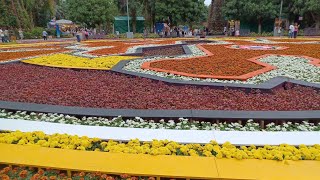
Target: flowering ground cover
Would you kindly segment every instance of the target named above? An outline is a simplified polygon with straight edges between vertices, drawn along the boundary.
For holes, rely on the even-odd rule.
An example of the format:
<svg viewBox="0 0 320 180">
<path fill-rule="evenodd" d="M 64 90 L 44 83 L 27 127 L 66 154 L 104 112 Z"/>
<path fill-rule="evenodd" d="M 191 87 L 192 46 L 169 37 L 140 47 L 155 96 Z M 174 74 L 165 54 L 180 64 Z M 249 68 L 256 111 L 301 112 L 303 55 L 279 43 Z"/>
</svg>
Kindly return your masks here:
<svg viewBox="0 0 320 180">
<path fill-rule="evenodd" d="M 14 60 L 22 58 L 26 58 L 34 56 L 44 55 L 49 54 L 63 52 L 67 51 L 63 49 L 57 49 L 59 50 L 53 49 L 55 50 L 50 50 L 32 51 L 14 52 L 0 52 L 0 62 Z"/>
<path fill-rule="evenodd" d="M 126 174 L 118 175 L 113 175 L 97 172 L 92 173 L 86 172 L 76 172 L 71 175 L 71 177 L 67 177 L 67 172 L 62 170 L 56 170 L 48 168 L 43 168 L 41 169 L 33 167 L 21 167 L 15 166 L 17 167 L 7 166 L 9 167 L 5 167 L 0 170 L 0 179 L 3 180 L 19 179 L 38 180 L 93 180 L 156 180 L 156 178 L 152 177 L 142 177 L 130 176 Z"/>
<path fill-rule="evenodd" d="M 66 124 L 83 125 L 95 126 L 116 127 L 134 128 L 155 129 L 166 129 L 189 130 L 201 130 L 236 131 L 279 131 L 283 132 L 290 131 L 320 131 L 320 123 L 317 124 L 305 121 L 301 123 L 286 122 L 278 125 L 273 122 L 265 124 L 265 127 L 261 127 L 260 124 L 255 122 L 251 119 L 247 120 L 244 124 L 242 124 L 235 122 L 221 122 L 217 123 L 191 120 L 183 118 L 179 118 L 178 120 L 164 120 L 164 119 L 156 121 L 154 120 L 146 120 L 139 117 L 131 118 L 124 118 L 120 116 L 110 119 L 102 117 L 83 117 L 81 118 L 73 116 L 67 115 L 62 114 L 26 112 L 26 111 L 9 112 L 5 110 L 0 110 L 0 118 L 12 119 L 25 120 L 47 122 Z"/>
<path fill-rule="evenodd" d="M 120 61 L 125 60 L 133 59 L 138 57 L 124 56 L 116 56 L 102 57 L 90 59 L 89 58 L 79 57 L 71 55 L 65 54 L 56 54 L 54 55 L 46 56 L 25 60 L 22 62 L 30 64 L 46 66 L 55 67 L 65 68 L 84 69 L 109 70 L 110 69 Z"/>
<path fill-rule="evenodd" d="M 277 48 L 273 48 L 270 50 L 258 50 L 236 49 L 225 48 L 223 45 L 203 45 L 204 48 L 213 54 L 213 56 L 188 58 L 183 60 L 171 59 L 169 60 L 151 61 L 149 66 L 151 70 L 155 70 L 163 72 L 169 72 L 173 74 L 177 73 L 177 75 L 189 74 L 188 76 L 194 75 L 195 79 L 201 76 L 205 77 L 214 76 L 232 76 L 237 76 L 261 70 L 262 66 L 253 62 L 247 60 L 269 54 L 282 55 L 291 55 L 290 62 L 292 66 L 289 72 L 288 69 L 286 73 L 280 72 L 280 74 L 290 77 L 295 73 L 304 80 L 306 79 L 310 82 L 319 82 L 317 77 L 319 73 L 320 51 L 319 52 L 320 44 L 284 44 L 284 46 L 289 48 L 278 50 Z M 297 66 L 298 62 L 294 56 L 299 56 L 308 60 L 305 62 L 310 64 L 313 66 L 304 65 L 302 69 Z M 231 41 L 236 44 L 232 46 L 256 46 L 256 43 L 243 41 Z M 265 80 L 260 79 L 259 81 L 251 80 L 247 83 L 258 83 L 273 78 L 275 76 L 270 76 L 271 78 L 264 78 Z M 278 63 L 277 69 L 285 69 L 288 68 Z M 269 72 L 272 74 L 279 74 L 279 72 Z M 316 69 L 311 71 L 308 70 L 304 71 L 304 69 L 311 69 Z M 266 72 L 260 72 L 263 76 Z M 211 80 L 218 82 L 216 78 Z M 309 71 L 308 75 L 304 74 Z M 315 79 L 311 77 L 316 77 L 316 81 Z M 147 68 L 144 65 L 143 68 Z M 190 79 L 189 77 L 184 79 Z M 317 59 L 310 59 L 315 58 Z"/>
<path fill-rule="evenodd" d="M 276 89 L 271 93 L 266 93 L 256 92 L 246 93 L 241 90 L 217 89 L 205 87 L 185 86 L 176 86 L 154 81 L 146 78 L 132 77 L 110 72 L 87 70 L 76 71 L 68 69 L 61 69 L 28 65 L 20 63 L 0 65 L 0 100 L 22 102 L 31 102 L 35 103 L 86 107 L 142 109 L 193 109 L 216 110 L 320 110 L 320 93 L 315 89 L 304 87 L 296 87 L 285 89 Z"/>
<path fill-rule="evenodd" d="M 179 60 L 179 61 L 172 60 L 168 61 L 163 61 L 152 63 L 152 67 L 164 69 L 169 70 L 173 70 L 181 72 L 185 72 L 193 74 L 200 74 L 223 75 L 239 75 L 253 71 L 261 68 L 262 67 L 251 62 L 245 61 L 248 59 L 260 56 L 266 54 L 273 54 L 296 55 L 303 55 L 310 56 L 316 58 L 320 58 L 320 52 L 318 51 L 319 45 L 303 45 L 303 48 L 299 47 L 302 45 L 290 45 L 289 49 L 285 50 L 273 50 L 269 52 L 267 50 L 263 51 L 249 51 L 251 50 L 244 51 L 233 49 L 224 48 L 220 46 L 216 46 L 204 45 L 203 47 L 208 50 L 214 54 L 213 56 L 201 58 L 184 60 L 184 61 Z"/>
<path fill-rule="evenodd" d="M 139 45 L 155 44 L 159 45 L 164 44 L 174 44 L 177 40 L 175 39 L 173 40 L 148 40 L 144 41 L 140 40 L 134 41 L 103 41 L 91 42 L 87 42 L 86 41 L 85 46 L 91 47 L 108 46 L 113 46 L 113 48 L 100 49 L 98 50 L 90 51 L 90 54 L 102 56 L 101 55 L 120 54 L 122 54 L 126 52 L 128 49 L 128 48 Z"/>
<path fill-rule="evenodd" d="M 112 140 L 106 141 L 96 138 L 89 138 L 85 136 L 81 137 L 64 134 L 59 134 L 47 135 L 40 131 L 34 132 L 24 132 L 17 131 L 13 132 L 4 132 L 0 133 L 0 143 L 23 145 L 34 145 L 42 147 L 89 151 L 97 151 L 115 153 L 143 154 L 154 155 L 166 155 L 189 156 L 195 156 L 212 157 L 234 159 L 253 159 L 284 160 L 320 160 L 320 145 L 316 144 L 312 146 L 300 145 L 299 147 L 291 146 L 287 144 L 282 144 L 278 146 L 272 146 L 266 145 L 263 147 L 257 147 L 253 145 L 237 147 L 228 142 L 221 145 L 214 141 L 204 145 L 198 144 L 180 144 L 172 141 L 164 140 L 154 140 L 151 142 L 141 142 L 137 139 L 131 140 L 127 143 L 118 142 Z"/>
<path fill-rule="evenodd" d="M 143 49 L 143 56 L 171 56 L 185 54 L 184 50 L 182 46 L 182 45 L 180 46 L 173 46 L 163 47 L 148 49 Z"/>
</svg>

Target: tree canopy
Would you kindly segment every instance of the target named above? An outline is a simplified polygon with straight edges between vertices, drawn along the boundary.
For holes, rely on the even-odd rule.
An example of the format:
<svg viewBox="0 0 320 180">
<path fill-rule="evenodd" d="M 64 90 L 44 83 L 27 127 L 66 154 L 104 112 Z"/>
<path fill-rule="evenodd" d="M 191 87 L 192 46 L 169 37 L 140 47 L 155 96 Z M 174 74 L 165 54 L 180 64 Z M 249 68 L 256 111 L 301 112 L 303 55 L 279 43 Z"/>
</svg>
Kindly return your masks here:
<svg viewBox="0 0 320 180">
<path fill-rule="evenodd" d="M 205 5 L 203 0 L 182 0 L 184 1 L 178 0 L 162 0 L 160 1 L 156 1 L 155 6 L 156 15 L 156 19 L 161 20 L 159 21 L 163 20 L 168 19 L 168 17 L 172 20 L 174 24 L 178 25 L 180 23 L 184 24 L 185 23 L 190 25 L 193 23 L 200 23 L 201 21 L 205 21 L 206 18 L 208 13 L 208 9 Z"/>
<path fill-rule="evenodd" d="M 113 17 L 117 14 L 117 9 L 116 5 L 113 0 L 93 0 L 87 1 L 71 0 L 67 0 L 66 3 L 67 3 L 66 8 L 67 6 L 67 17 L 72 20 L 78 23 L 83 24 L 88 27 L 94 27 L 104 25 L 113 21 Z"/>
</svg>

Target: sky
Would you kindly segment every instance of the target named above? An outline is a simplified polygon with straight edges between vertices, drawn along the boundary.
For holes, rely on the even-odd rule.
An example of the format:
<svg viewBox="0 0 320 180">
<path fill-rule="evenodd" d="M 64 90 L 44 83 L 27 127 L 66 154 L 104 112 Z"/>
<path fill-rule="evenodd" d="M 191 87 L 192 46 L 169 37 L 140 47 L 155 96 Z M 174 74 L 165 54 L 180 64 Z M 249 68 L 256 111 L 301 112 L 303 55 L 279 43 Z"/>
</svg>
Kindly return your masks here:
<svg viewBox="0 0 320 180">
<path fill-rule="evenodd" d="M 208 5 L 210 5 L 211 1 L 212 0 L 205 0 L 205 4 Z"/>
</svg>

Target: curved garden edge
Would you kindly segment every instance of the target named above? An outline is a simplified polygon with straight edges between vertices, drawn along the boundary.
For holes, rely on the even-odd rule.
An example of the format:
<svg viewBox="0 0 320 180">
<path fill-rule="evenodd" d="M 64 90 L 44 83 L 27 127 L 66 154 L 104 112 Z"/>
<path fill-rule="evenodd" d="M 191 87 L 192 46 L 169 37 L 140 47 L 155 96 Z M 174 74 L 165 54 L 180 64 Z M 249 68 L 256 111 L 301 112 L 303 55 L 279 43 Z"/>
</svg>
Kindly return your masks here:
<svg viewBox="0 0 320 180">
<path fill-rule="evenodd" d="M 155 139 L 160 140 L 167 140 L 177 142 L 183 144 L 197 143 L 202 144 L 206 144 L 213 140 L 219 144 L 223 144 L 227 141 L 236 146 L 247 146 L 254 145 L 256 146 L 273 145 L 277 146 L 284 143 L 294 146 L 298 146 L 302 144 L 311 146 L 315 144 L 320 144 L 320 140 L 319 138 L 320 132 L 273 132 L 257 131 L 253 132 L 245 131 L 226 131 L 204 130 L 182 130 L 160 129 L 151 129 L 129 128 L 110 127 L 92 126 L 81 125 L 63 124 L 47 122 L 41 122 L 24 120 L 10 119 L 0 119 L 0 131 L 17 131 L 28 132 L 41 131 L 46 134 L 51 135 L 56 133 L 83 136 L 91 138 L 98 138 L 106 140 L 111 139 L 116 141 L 127 142 L 136 138 L 143 142 L 151 142 Z"/>
<path fill-rule="evenodd" d="M 205 119 L 216 120 L 214 119 L 241 120 L 253 119 L 264 120 L 288 120 L 292 121 L 303 120 L 315 120 L 319 119 L 320 115 L 320 110 L 308 111 L 229 111 L 207 110 L 150 110 L 128 109 L 115 109 L 91 108 L 53 105 L 30 103 L 15 102 L 5 101 L 0 101 L 0 109 L 16 110 L 49 113 L 70 114 L 68 115 L 87 116 L 114 117 L 118 116 L 127 117 L 157 118 L 181 118 L 181 117 L 193 119 Z"/>
<path fill-rule="evenodd" d="M 309 87 L 317 89 L 320 89 L 320 84 L 307 82 L 298 80 L 291 79 L 286 77 L 277 77 L 263 83 L 257 85 L 253 84 L 247 84 L 225 83 L 208 82 L 192 81 L 186 81 L 175 79 L 171 79 L 152 75 L 135 72 L 128 71 L 124 70 L 123 69 L 129 61 L 128 60 L 125 60 L 121 61 L 112 68 L 111 71 L 115 72 L 132 76 L 136 76 L 164 82 L 172 84 L 181 85 L 207 86 L 215 88 L 219 88 L 248 89 L 257 89 L 265 91 L 269 91 L 275 88 L 283 86 L 287 83 L 291 83 L 296 85 Z"/>
</svg>

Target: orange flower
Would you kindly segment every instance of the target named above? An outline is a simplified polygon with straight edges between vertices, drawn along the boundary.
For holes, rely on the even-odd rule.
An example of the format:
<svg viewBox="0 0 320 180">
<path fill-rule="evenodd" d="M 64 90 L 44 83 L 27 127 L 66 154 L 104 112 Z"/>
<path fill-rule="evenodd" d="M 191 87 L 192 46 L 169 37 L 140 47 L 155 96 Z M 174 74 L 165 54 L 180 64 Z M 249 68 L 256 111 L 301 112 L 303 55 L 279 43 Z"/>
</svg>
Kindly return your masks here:
<svg viewBox="0 0 320 180">
<path fill-rule="evenodd" d="M 43 175 L 44 174 L 44 170 L 40 169 L 39 168 L 38 173 L 39 175 Z"/>
<path fill-rule="evenodd" d="M 106 174 L 102 174 L 101 177 L 102 178 L 104 179 L 108 177 L 107 176 Z"/>
<path fill-rule="evenodd" d="M 42 176 L 40 180 L 48 180 L 50 179 L 46 176 L 43 176 L 43 178 Z"/>
<path fill-rule="evenodd" d="M 8 175 L 4 174 L 3 174 L 1 175 L 0 176 L 1 180 L 10 180 L 10 177 Z"/>
<path fill-rule="evenodd" d="M 149 177 L 148 180 L 157 180 L 153 177 Z"/>
<path fill-rule="evenodd" d="M 36 180 L 40 179 L 40 175 L 37 173 L 35 174 L 34 174 L 32 178 L 35 180 Z"/>
<path fill-rule="evenodd" d="M 62 173 L 58 175 L 63 178 L 64 177 L 66 177 L 65 173 Z"/>
<path fill-rule="evenodd" d="M 131 177 L 130 180 L 138 180 L 138 177 Z"/>
<path fill-rule="evenodd" d="M 26 170 L 24 170 L 19 173 L 19 177 L 24 178 L 26 178 L 28 174 L 28 171 Z"/>
<path fill-rule="evenodd" d="M 55 176 L 50 176 L 49 179 L 52 180 L 56 180 L 58 178 Z"/>
<path fill-rule="evenodd" d="M 123 179 L 125 179 L 129 177 L 127 174 L 123 174 L 119 176 Z"/>
<path fill-rule="evenodd" d="M 11 170 L 13 169 L 10 167 L 6 167 L 3 169 L 4 173 L 7 173 Z"/>
<path fill-rule="evenodd" d="M 85 173 L 84 172 L 80 172 L 79 176 L 82 177 L 86 176 L 85 175 Z"/>
<path fill-rule="evenodd" d="M 109 176 L 105 179 L 108 180 L 116 180 L 111 176 Z"/>
</svg>

